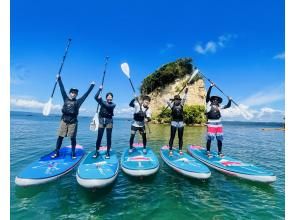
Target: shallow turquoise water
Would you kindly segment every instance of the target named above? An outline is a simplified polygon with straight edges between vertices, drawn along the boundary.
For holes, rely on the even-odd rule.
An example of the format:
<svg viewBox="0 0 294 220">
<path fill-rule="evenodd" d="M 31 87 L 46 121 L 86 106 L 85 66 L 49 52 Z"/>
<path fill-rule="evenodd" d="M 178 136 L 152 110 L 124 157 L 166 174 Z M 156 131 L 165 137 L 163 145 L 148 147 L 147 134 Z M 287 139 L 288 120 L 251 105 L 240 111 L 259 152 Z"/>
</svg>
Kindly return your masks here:
<svg viewBox="0 0 294 220">
<path fill-rule="evenodd" d="M 56 140 L 56 134 L 60 117 L 56 116 L 44 117 L 38 114 L 11 112 L 11 219 L 128 219 L 240 219 L 284 219 L 285 201 L 284 136 L 284 131 L 274 130 L 265 131 L 261 128 L 270 127 L 281 127 L 277 124 L 245 123 L 224 123 L 225 136 L 224 143 L 224 153 L 243 161 L 264 167 L 274 172 L 277 176 L 277 181 L 271 185 L 254 183 L 225 175 L 211 169 L 212 175 L 207 181 L 192 180 L 176 173 L 163 163 L 159 155 L 159 148 L 168 143 L 169 135 L 169 125 L 150 125 L 152 133 L 148 135 L 148 145 L 154 149 L 158 156 L 160 163 L 160 170 L 156 175 L 150 178 L 138 179 L 129 177 L 120 171 L 117 179 L 113 185 L 101 190 L 88 190 L 81 187 L 76 183 L 75 170 L 55 181 L 44 185 L 23 188 L 15 186 L 14 181 L 15 176 L 29 163 L 54 149 Z M 113 147 L 117 152 L 119 157 L 128 144 L 129 139 L 130 121 L 125 119 L 116 119 L 113 132 Z M 84 146 L 87 151 L 93 151 L 97 134 L 89 131 L 89 123 L 91 119 L 86 117 L 79 117 L 78 143 Z M 199 127 L 186 127 L 184 135 L 184 146 L 191 144 L 205 144 L 205 128 Z M 69 140 L 65 139 L 63 144 L 70 144 Z M 216 149 L 215 141 L 212 149 Z"/>
</svg>

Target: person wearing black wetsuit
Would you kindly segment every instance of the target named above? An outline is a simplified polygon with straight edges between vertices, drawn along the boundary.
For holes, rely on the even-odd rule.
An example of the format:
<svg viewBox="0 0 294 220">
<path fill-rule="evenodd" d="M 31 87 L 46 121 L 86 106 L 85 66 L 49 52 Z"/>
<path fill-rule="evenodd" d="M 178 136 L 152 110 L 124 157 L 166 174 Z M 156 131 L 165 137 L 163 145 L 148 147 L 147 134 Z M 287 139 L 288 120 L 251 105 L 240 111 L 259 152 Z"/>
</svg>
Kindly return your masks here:
<svg viewBox="0 0 294 220">
<path fill-rule="evenodd" d="M 223 127 L 221 123 L 221 114 L 220 110 L 223 109 L 229 108 L 231 105 L 231 99 L 232 98 L 228 97 L 228 104 L 222 107 L 220 105 L 222 102 L 222 98 L 217 96 L 210 96 L 211 90 L 212 88 L 215 84 L 212 83 L 209 88 L 207 94 L 206 98 L 207 108 L 206 117 L 207 115 L 207 141 L 206 146 L 208 158 L 212 156 L 210 152 L 211 142 L 214 138 L 214 136 L 216 136 L 218 149 L 218 155 L 221 157 L 225 156 L 222 152 L 223 131 Z"/>
<path fill-rule="evenodd" d="M 55 152 L 55 153 L 50 157 L 55 158 L 59 156 L 59 151 L 61 147 L 62 143 L 64 137 L 68 136 L 71 140 L 72 152 L 72 158 L 75 159 L 76 157 L 75 151 L 76 145 L 76 138 L 78 125 L 78 121 L 77 119 L 79 112 L 79 110 L 82 104 L 90 93 L 94 87 L 95 83 L 93 81 L 91 84 L 88 90 L 87 91 L 81 98 L 77 99 L 76 98 L 78 94 L 78 89 L 74 88 L 71 88 L 69 92 L 69 96 L 67 95 L 62 82 L 60 75 L 57 75 L 58 84 L 59 84 L 64 103 L 62 109 L 62 114 L 58 135 Z"/>
<path fill-rule="evenodd" d="M 96 95 L 95 96 L 95 100 L 100 104 L 99 119 L 99 123 L 98 134 L 96 142 L 96 151 L 94 155 L 93 154 L 93 158 L 97 158 L 99 155 L 99 149 L 101 145 L 101 141 L 104 133 L 105 128 L 106 128 L 107 140 L 107 150 L 105 158 L 108 159 L 110 158 L 111 138 L 112 134 L 114 109 L 116 105 L 112 102 L 113 98 L 113 94 L 109 91 L 106 95 L 106 101 L 104 101 L 100 95 L 101 92 L 103 87 L 101 85 Z"/>
<path fill-rule="evenodd" d="M 143 99 L 143 104 L 139 103 L 138 98 L 136 97 L 130 102 L 129 106 L 134 108 L 133 123 L 132 121 L 131 130 L 130 142 L 129 140 L 130 146 L 129 153 L 132 153 L 134 148 L 133 145 L 134 140 L 136 132 L 139 131 L 142 136 L 143 142 L 143 153 L 146 154 L 147 152 L 146 148 L 147 140 L 145 126 L 145 122 L 147 122 L 151 121 L 151 111 L 148 106 L 149 106 L 151 100 L 149 96 L 144 96 Z"/>
<path fill-rule="evenodd" d="M 181 156 L 183 154 L 182 149 L 183 143 L 184 123 L 184 112 L 183 110 L 187 95 L 188 91 L 188 88 L 186 88 L 184 96 L 182 100 L 179 95 L 174 96 L 173 103 L 173 104 L 170 102 L 168 102 L 168 104 L 172 111 L 171 114 L 172 119 L 171 124 L 171 130 L 169 144 L 169 155 L 172 156 L 173 154 L 172 147 L 173 149 L 173 143 L 175 136 L 177 130 L 178 130 L 179 146 L 179 152 Z"/>
</svg>

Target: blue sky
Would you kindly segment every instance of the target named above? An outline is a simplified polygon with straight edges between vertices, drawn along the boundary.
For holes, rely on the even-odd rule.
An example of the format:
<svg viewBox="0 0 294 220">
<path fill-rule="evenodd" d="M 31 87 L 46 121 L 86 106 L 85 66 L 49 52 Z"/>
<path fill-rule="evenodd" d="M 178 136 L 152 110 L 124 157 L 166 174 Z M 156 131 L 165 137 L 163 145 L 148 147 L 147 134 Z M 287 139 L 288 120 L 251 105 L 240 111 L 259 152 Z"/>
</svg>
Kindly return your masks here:
<svg viewBox="0 0 294 220">
<path fill-rule="evenodd" d="M 83 106 L 81 114 L 92 115 L 95 110 L 96 103 L 93 98 L 101 81 L 105 56 L 111 56 L 105 80 L 105 91 L 112 91 L 114 95 L 114 100 L 117 104 L 117 115 L 123 116 L 128 115 L 128 103 L 132 97 L 132 92 L 127 79 L 120 70 L 120 64 L 127 61 L 130 66 L 132 79 L 137 88 L 145 77 L 163 64 L 170 62 L 182 57 L 192 57 L 196 66 L 237 102 L 242 104 L 254 117 L 250 120 L 256 121 L 260 120 L 281 121 L 284 113 L 284 97 L 285 65 L 284 54 L 285 48 L 284 1 L 244 1 L 238 0 L 214 1 L 134 1 L 11 1 L 11 110 L 41 111 L 42 105 L 48 101 L 62 58 L 68 37 L 73 39 L 62 74 L 62 78 L 67 90 L 71 87 L 78 87 L 82 94 L 94 79 L 97 85 Z M 242 118 L 234 108 L 223 116 L 228 120 L 238 120 Z M 57 113 L 62 102 L 58 88 L 54 97 Z"/>
</svg>

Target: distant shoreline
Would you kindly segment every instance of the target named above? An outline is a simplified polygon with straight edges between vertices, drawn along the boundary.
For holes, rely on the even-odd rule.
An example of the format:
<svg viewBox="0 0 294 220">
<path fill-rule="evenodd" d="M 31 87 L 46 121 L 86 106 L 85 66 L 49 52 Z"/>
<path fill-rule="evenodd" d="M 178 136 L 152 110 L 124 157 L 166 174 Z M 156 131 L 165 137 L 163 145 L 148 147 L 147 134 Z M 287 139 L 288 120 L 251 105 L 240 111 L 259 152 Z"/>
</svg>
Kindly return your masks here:
<svg viewBox="0 0 294 220">
<path fill-rule="evenodd" d="M 285 131 L 285 128 L 283 127 L 279 128 L 262 128 L 263 131 L 267 131 L 278 130 Z"/>
<path fill-rule="evenodd" d="M 265 124 L 269 126 L 272 125 L 278 126 L 282 128 L 285 123 L 283 121 L 279 122 L 271 122 L 253 121 L 231 121 L 223 120 L 222 122 L 225 124 Z M 21 114 L 30 116 L 37 115 L 42 116 L 42 113 L 40 112 L 35 112 L 21 111 L 17 111 L 14 110 L 10 111 L 10 114 Z M 130 117 L 114 117 L 114 119 L 119 119 L 132 120 L 132 118 Z M 54 113 L 56 114 L 52 114 L 49 116 L 46 117 L 60 117 L 61 115 L 62 114 L 58 114 Z M 91 118 L 94 116 L 83 115 L 79 115 L 79 117 L 86 118 Z M 190 126 L 201 127 L 206 125 L 200 125 L 194 124 L 196 125 L 187 125 Z M 156 123 L 150 123 L 153 124 L 158 124 Z M 167 124 L 169 124 L 168 122 Z"/>
</svg>

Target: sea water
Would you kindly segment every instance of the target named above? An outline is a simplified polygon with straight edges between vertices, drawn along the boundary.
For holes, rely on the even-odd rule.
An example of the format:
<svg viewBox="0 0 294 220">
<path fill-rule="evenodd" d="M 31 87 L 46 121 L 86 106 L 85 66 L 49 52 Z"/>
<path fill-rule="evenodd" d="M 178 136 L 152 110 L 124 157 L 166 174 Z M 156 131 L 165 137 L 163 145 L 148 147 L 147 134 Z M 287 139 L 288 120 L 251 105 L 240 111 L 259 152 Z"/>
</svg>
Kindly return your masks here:
<svg viewBox="0 0 294 220">
<path fill-rule="evenodd" d="M 277 181 L 271 184 L 262 184 L 231 177 L 211 169 L 211 177 L 204 181 L 187 178 L 175 172 L 160 159 L 159 150 L 162 145 L 168 144 L 171 126 L 150 124 L 151 133 L 147 132 L 148 144 L 156 153 L 160 162 L 160 169 L 156 175 L 146 178 L 131 178 L 120 170 L 116 181 L 110 186 L 103 189 L 86 189 L 79 186 L 76 180 L 76 169 L 54 181 L 43 185 L 28 187 L 17 187 L 14 182 L 15 176 L 27 165 L 53 150 L 55 146 L 60 117 L 55 115 L 46 117 L 36 113 L 11 112 L 11 144 L 10 148 L 11 156 L 10 181 L 11 197 L 11 219 L 31 220 L 62 219 L 151 219 L 183 220 L 188 219 L 284 219 L 285 205 L 285 173 L 284 160 L 285 134 L 283 130 L 274 130 L 283 124 L 275 123 L 260 123 L 224 122 L 224 133 L 223 152 L 227 155 L 265 168 L 273 172 L 277 177 Z M 128 147 L 131 121 L 130 119 L 114 119 L 114 125 L 112 137 L 112 148 L 115 149 L 119 159 L 124 149 Z M 97 133 L 89 130 L 90 117 L 79 117 L 77 143 L 84 146 L 86 152 L 94 151 Z M 184 150 L 190 144 L 205 145 L 206 127 L 190 127 L 186 126 L 184 133 Z M 70 145 L 69 138 L 64 138 L 64 145 Z M 212 145 L 213 150 L 217 149 L 215 140 Z M 175 137 L 175 146 L 179 143 Z M 104 145 L 107 137 L 103 137 Z M 141 142 L 140 137 L 136 141 Z"/>
</svg>

